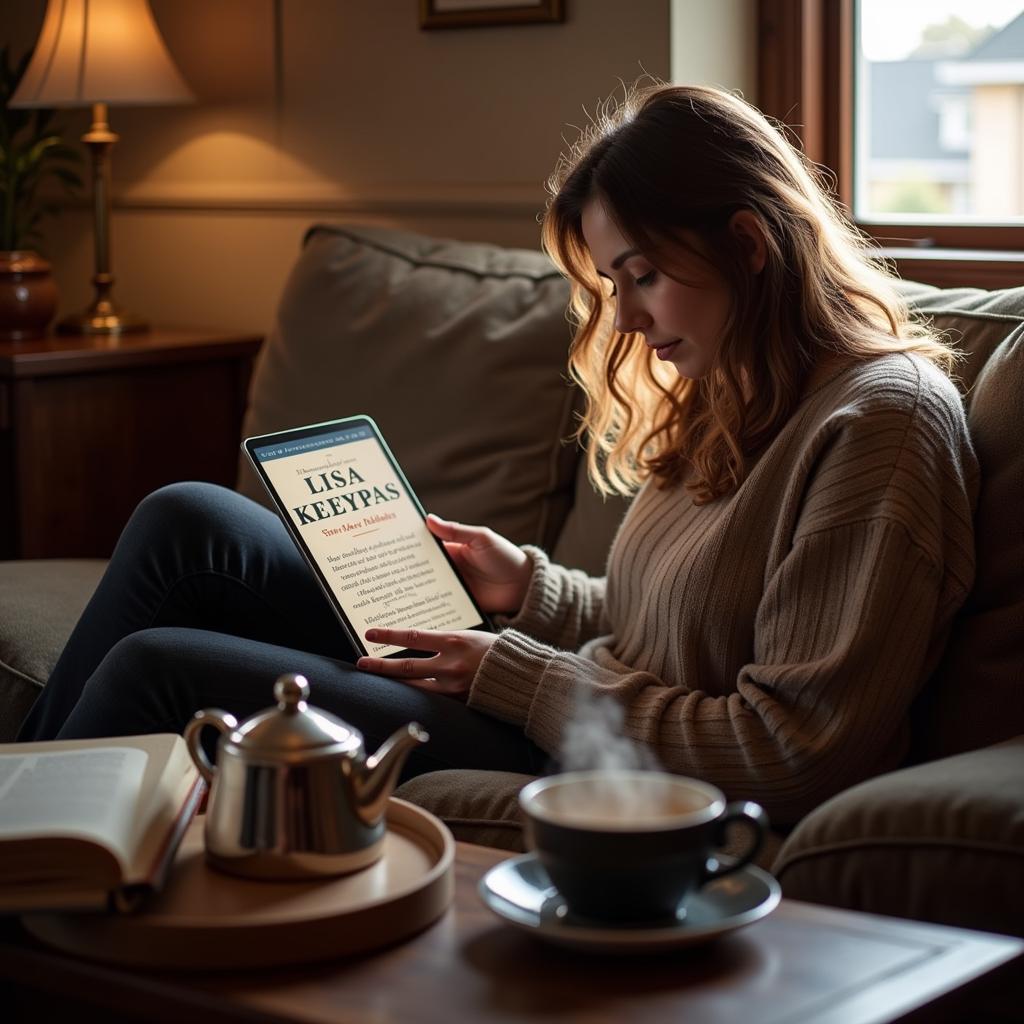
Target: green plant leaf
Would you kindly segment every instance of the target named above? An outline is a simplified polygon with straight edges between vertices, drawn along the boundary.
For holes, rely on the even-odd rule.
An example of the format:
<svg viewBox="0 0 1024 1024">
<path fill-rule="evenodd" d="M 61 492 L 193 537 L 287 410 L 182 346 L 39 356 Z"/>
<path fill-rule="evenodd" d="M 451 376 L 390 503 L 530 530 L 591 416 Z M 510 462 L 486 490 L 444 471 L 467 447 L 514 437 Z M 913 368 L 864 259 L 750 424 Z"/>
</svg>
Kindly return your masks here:
<svg viewBox="0 0 1024 1024">
<path fill-rule="evenodd" d="M 55 112 L 50 109 L 11 109 L 8 104 L 27 68 L 32 54 L 28 52 L 15 59 L 8 44 L 0 48 L 0 247 L 11 249 L 25 246 L 29 239 L 37 237 L 40 221 L 59 212 L 61 204 L 38 193 L 40 184 L 47 179 L 55 180 L 69 193 L 82 187 L 82 180 L 75 169 L 82 164 L 82 153 L 64 140 L 65 128 L 55 123 Z"/>
<path fill-rule="evenodd" d="M 37 166 L 43 162 L 44 154 L 60 144 L 60 137 L 51 135 L 42 138 L 37 141 L 31 146 L 26 155 L 27 163 L 31 166 Z"/>
</svg>

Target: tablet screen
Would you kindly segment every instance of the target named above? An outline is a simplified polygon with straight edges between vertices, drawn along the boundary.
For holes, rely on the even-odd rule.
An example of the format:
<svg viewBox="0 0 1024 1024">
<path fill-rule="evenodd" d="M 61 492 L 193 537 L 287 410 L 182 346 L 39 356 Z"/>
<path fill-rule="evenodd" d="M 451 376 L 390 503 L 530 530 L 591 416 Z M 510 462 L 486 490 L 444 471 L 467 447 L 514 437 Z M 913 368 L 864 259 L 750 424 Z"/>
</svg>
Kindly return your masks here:
<svg viewBox="0 0 1024 1024">
<path fill-rule="evenodd" d="M 315 568 L 361 647 L 373 656 L 386 656 L 401 649 L 390 645 L 368 643 L 363 635 L 368 628 L 471 629 L 484 625 L 484 620 L 437 540 L 428 532 L 419 503 L 367 417 L 309 428 L 311 432 L 295 431 L 246 441 L 246 447 L 266 478 L 292 533 Z"/>
</svg>

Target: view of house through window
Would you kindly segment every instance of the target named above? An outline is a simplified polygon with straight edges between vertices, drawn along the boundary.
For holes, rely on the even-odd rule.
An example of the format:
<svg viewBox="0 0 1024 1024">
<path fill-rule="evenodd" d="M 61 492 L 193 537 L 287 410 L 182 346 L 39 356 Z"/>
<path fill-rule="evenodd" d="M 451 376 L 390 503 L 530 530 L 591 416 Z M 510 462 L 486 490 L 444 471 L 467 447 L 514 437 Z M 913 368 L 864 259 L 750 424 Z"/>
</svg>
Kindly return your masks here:
<svg viewBox="0 0 1024 1024">
<path fill-rule="evenodd" d="M 1024 1 L 1009 0 L 857 0 L 854 174 L 854 207 L 858 221 L 1024 223 Z"/>
</svg>

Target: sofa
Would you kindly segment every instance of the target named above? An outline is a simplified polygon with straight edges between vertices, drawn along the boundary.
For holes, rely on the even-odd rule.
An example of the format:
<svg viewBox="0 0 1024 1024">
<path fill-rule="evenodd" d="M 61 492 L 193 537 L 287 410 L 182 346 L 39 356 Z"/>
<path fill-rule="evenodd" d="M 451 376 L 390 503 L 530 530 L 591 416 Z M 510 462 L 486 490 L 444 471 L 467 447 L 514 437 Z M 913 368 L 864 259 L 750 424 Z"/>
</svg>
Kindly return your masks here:
<svg viewBox="0 0 1024 1024">
<path fill-rule="evenodd" d="M 580 449 L 568 440 L 582 403 L 564 368 L 571 328 L 566 318 L 567 286 L 542 253 L 447 240 L 376 227 L 316 224 L 307 233 L 253 375 L 244 432 L 249 435 L 359 412 L 375 417 L 427 508 L 447 517 L 489 525 L 519 543 L 540 544 L 559 562 L 599 575 L 627 501 L 599 497 L 587 480 Z M 761 856 L 791 897 L 849 908 L 1024 935 L 1024 456 L 1020 442 L 1024 411 L 1024 288 L 990 292 L 974 289 L 941 290 L 907 282 L 906 293 L 918 315 L 932 319 L 967 355 L 959 373 L 983 476 L 977 519 L 978 580 L 953 629 L 945 657 L 913 710 L 913 754 L 906 767 L 839 792 L 768 846 Z M 90 559 L 0 563 L 0 741 L 9 741 L 44 683 L 104 564 Z M 442 816 L 458 838 L 517 851 L 525 841 L 515 799 L 527 776 L 466 770 L 431 773 L 405 782 L 399 793 Z M 237 489 L 257 500 L 267 501 L 251 471 L 240 461 Z"/>
</svg>

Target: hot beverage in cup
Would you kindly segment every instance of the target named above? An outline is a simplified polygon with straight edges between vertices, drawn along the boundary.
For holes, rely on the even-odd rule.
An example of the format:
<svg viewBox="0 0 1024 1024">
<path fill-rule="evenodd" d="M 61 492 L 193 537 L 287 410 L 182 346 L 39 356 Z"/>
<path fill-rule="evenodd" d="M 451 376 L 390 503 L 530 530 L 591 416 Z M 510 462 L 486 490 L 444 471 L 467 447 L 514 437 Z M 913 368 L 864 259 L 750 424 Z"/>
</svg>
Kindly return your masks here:
<svg viewBox="0 0 1024 1024">
<path fill-rule="evenodd" d="M 708 881 L 740 869 L 755 857 L 768 826 L 766 813 L 755 803 L 742 801 L 728 804 L 719 789 L 698 780 L 645 770 L 604 770 L 566 773 L 539 779 L 527 785 L 518 798 L 526 816 L 529 843 L 572 912 L 598 920 L 621 922 L 648 922 L 675 920 L 685 915 L 685 898 Z M 726 826 L 739 821 L 752 833 L 748 849 L 734 861 L 720 861 L 714 854 L 725 842 Z"/>
</svg>

